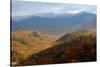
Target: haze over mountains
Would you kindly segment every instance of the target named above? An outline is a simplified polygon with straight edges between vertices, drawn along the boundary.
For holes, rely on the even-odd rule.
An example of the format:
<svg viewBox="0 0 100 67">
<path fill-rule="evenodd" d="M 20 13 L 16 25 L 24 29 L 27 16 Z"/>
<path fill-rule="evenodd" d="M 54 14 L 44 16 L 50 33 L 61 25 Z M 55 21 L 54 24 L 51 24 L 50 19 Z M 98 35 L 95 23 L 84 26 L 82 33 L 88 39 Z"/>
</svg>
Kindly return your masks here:
<svg viewBox="0 0 100 67">
<path fill-rule="evenodd" d="M 27 17 L 23 19 L 19 20 L 12 19 L 12 31 L 21 31 L 25 30 L 23 31 L 32 30 L 36 30 L 50 34 L 56 35 L 54 34 L 58 35 L 65 34 L 63 33 L 69 32 L 81 30 L 83 30 L 96 29 L 96 14 L 90 13 L 85 11 L 81 11 L 81 12 L 73 14 L 52 14 L 54 13 L 47 14 L 43 14 L 35 16 L 34 15 L 32 16 Z M 21 18 L 23 17 L 18 17 Z M 18 19 L 17 17 L 16 19 Z"/>
<path fill-rule="evenodd" d="M 38 2 L 22 1 L 13 0 L 12 3 L 12 7 L 11 30 L 11 66 L 19 66 L 32 65 L 47 64 L 66 63 L 81 62 L 85 62 L 96 61 L 96 6 L 92 5 L 87 5 L 71 4 L 53 3 Z"/>
</svg>

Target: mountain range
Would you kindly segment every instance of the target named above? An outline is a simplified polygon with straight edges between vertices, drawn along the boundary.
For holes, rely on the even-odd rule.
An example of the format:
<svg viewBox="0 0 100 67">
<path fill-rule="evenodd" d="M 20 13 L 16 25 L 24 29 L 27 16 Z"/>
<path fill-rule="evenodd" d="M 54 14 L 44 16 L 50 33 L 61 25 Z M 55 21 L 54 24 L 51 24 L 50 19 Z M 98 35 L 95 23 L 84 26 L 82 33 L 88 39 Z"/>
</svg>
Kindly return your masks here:
<svg viewBox="0 0 100 67">
<path fill-rule="evenodd" d="M 43 14 L 35 16 L 24 17 L 12 18 L 11 20 L 12 24 L 11 41 L 12 41 L 11 48 L 11 65 L 21 65 L 21 66 L 25 65 L 29 65 L 46 64 L 63 63 L 77 62 L 96 61 L 96 14 L 91 13 L 84 11 L 81 12 L 73 14 L 56 14 L 52 13 L 48 14 Z"/>
<path fill-rule="evenodd" d="M 56 14 L 50 13 L 52 14 L 46 14 L 35 16 L 31 16 L 24 19 L 17 20 L 13 19 L 12 20 L 12 31 L 21 31 L 26 30 L 24 31 L 31 30 L 38 30 L 42 32 L 44 32 L 50 34 L 57 34 L 55 35 L 59 34 L 57 35 L 61 34 L 60 35 L 67 32 L 71 32 L 74 31 L 79 30 L 83 29 L 82 30 L 86 29 L 90 30 L 88 29 L 94 28 L 95 30 L 96 26 L 96 14 L 91 13 L 83 11 L 82 12 L 74 14 Z M 18 17 L 21 18 L 23 17 Z"/>
</svg>

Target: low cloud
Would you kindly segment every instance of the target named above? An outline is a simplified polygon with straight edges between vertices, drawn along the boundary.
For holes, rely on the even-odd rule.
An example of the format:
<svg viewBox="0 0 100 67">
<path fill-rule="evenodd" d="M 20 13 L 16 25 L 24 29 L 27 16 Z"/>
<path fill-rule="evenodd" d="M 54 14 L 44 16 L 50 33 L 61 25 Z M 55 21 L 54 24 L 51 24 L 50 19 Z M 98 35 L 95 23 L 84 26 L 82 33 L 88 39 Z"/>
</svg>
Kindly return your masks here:
<svg viewBox="0 0 100 67">
<path fill-rule="evenodd" d="M 72 14 L 77 13 L 81 11 L 85 11 L 89 12 L 96 13 L 96 6 L 88 5 L 82 5 L 68 4 L 53 3 L 49 3 L 37 2 L 25 1 L 17 0 L 13 0 L 12 3 L 12 17 L 14 17 L 25 16 L 23 17 L 28 16 L 26 17 L 33 15 L 50 14 L 49 13 L 57 14 L 72 13 Z"/>
</svg>

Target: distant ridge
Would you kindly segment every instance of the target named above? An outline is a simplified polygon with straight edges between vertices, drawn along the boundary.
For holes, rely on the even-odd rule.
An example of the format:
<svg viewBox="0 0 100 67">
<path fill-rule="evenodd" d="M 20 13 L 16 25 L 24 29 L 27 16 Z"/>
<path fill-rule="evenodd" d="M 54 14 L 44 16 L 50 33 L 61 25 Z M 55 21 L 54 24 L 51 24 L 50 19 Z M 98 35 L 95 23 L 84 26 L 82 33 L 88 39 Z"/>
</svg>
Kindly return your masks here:
<svg viewBox="0 0 100 67">
<path fill-rule="evenodd" d="M 12 20 L 12 31 L 20 31 L 27 30 L 25 31 L 30 30 L 38 30 L 46 33 L 53 34 L 59 34 L 57 35 L 64 33 L 66 32 L 64 31 L 70 32 L 76 30 L 83 29 L 87 29 L 96 28 L 96 15 L 92 13 L 84 12 L 85 11 L 75 14 L 50 14 L 52 15 L 51 16 L 55 15 L 53 16 L 55 17 L 47 17 L 50 16 L 50 15 L 34 16 L 26 17 L 28 18 L 18 21 L 17 21 L 13 19 Z"/>
</svg>

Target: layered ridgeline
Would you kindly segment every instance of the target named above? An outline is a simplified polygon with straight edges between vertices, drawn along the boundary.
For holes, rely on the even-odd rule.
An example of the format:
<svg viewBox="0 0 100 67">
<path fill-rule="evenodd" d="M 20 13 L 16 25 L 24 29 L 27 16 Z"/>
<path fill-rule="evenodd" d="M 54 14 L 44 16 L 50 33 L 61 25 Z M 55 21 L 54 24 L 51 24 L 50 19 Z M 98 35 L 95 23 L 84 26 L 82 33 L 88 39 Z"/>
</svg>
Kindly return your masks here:
<svg viewBox="0 0 100 67">
<path fill-rule="evenodd" d="M 51 64 L 60 63 L 64 63 L 79 62 L 85 62 L 92 61 L 96 61 L 96 32 L 94 31 L 81 31 L 77 32 L 74 32 L 68 33 L 59 38 L 53 43 L 52 42 L 53 46 L 43 50 L 42 51 L 35 54 L 30 55 L 27 59 L 23 60 L 17 64 L 15 65 L 23 65 L 21 66 L 28 65 L 32 65 L 47 64 Z"/>
<path fill-rule="evenodd" d="M 49 14 L 45 14 L 37 16 L 33 16 L 22 18 L 23 17 L 13 18 L 12 21 L 12 36 L 11 40 L 12 42 L 11 47 L 12 45 L 11 50 L 12 58 L 11 56 L 12 65 L 27 65 L 44 64 L 61 63 L 78 62 L 91 61 L 95 61 L 96 59 L 96 16 L 95 14 L 82 11 L 82 12 L 77 13 L 73 14 L 52 14 L 54 13 Z M 37 30 L 41 32 L 34 31 L 30 31 L 33 30 Z M 54 36 L 56 35 L 57 37 Z M 63 34 L 65 35 L 62 35 Z"/>
<path fill-rule="evenodd" d="M 96 27 L 96 14 L 91 13 L 83 11 L 78 13 L 72 14 L 52 14 L 54 13 L 40 15 L 27 17 L 26 18 L 20 17 L 12 19 L 12 30 L 15 31 L 21 31 L 26 30 L 24 31 L 29 30 L 36 30 L 44 32 L 50 34 L 60 35 L 65 33 L 66 32 L 71 32 L 77 30 L 81 30 L 81 29 L 85 30 L 84 29 L 88 30 Z"/>
<path fill-rule="evenodd" d="M 42 50 L 47 49 L 47 48 L 52 46 L 52 42 L 56 39 L 56 37 L 49 35 L 45 34 L 35 31 L 21 31 L 17 32 L 12 32 L 11 42 L 12 40 L 11 44 L 12 42 L 11 47 L 12 45 L 11 50 L 11 55 L 12 53 L 11 58 L 12 64 L 16 64 L 20 61 L 26 59 L 29 55 L 34 54 L 41 51 Z"/>
</svg>

